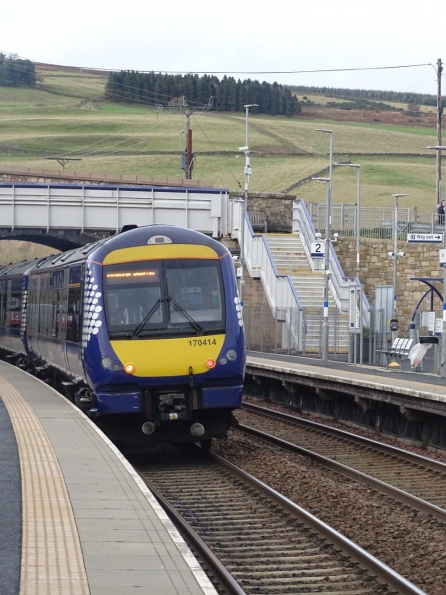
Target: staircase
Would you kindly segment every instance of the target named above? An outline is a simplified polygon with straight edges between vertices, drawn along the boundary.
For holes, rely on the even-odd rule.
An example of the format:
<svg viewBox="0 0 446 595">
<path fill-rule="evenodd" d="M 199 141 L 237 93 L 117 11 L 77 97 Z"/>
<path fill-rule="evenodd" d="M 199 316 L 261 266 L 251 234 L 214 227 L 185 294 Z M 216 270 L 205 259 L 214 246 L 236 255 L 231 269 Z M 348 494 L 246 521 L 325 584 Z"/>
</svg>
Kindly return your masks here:
<svg viewBox="0 0 446 595">
<path fill-rule="evenodd" d="M 269 234 L 264 236 L 267 242 L 278 273 L 282 275 L 289 275 L 291 279 L 305 314 L 307 326 L 307 332 L 305 338 L 305 352 L 319 352 L 321 343 L 321 325 L 323 314 L 324 290 L 324 280 L 323 271 L 312 271 L 311 267 L 302 244 L 299 234 Z M 336 353 L 344 353 L 348 351 L 349 332 L 348 323 L 348 315 L 339 313 L 336 303 L 329 290 L 329 351 L 334 353 L 336 341 Z"/>
</svg>

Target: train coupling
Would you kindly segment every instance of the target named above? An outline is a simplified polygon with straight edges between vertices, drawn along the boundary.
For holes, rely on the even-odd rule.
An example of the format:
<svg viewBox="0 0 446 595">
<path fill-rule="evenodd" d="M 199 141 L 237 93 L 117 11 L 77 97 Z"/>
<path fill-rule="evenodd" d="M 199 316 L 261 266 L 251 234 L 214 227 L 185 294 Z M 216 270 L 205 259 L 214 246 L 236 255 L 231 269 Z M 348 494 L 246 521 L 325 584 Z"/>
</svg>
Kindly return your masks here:
<svg viewBox="0 0 446 595">
<path fill-rule="evenodd" d="M 151 435 L 155 430 L 155 425 L 153 422 L 147 421 L 149 422 L 145 422 L 142 426 L 142 432 L 147 435 Z"/>
<path fill-rule="evenodd" d="M 203 425 L 199 423 L 195 423 L 191 426 L 190 431 L 190 432 L 193 436 L 198 437 L 199 437 L 205 434 L 205 429 Z"/>
</svg>

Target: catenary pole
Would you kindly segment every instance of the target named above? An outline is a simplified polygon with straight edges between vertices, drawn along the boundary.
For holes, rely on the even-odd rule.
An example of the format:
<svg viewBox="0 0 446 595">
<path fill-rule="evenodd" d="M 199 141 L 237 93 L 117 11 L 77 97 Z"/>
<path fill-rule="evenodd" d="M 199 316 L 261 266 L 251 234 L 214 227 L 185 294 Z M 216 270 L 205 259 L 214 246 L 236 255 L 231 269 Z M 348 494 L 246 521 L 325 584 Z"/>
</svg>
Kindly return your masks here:
<svg viewBox="0 0 446 595">
<path fill-rule="evenodd" d="M 442 113 L 441 82 L 442 70 L 442 62 L 440 58 L 437 61 L 437 146 L 442 146 L 442 131 L 441 127 Z M 437 207 L 441 204 L 441 167 L 442 155 L 441 150 L 437 150 L 436 159 L 436 201 L 435 212 Z"/>
</svg>

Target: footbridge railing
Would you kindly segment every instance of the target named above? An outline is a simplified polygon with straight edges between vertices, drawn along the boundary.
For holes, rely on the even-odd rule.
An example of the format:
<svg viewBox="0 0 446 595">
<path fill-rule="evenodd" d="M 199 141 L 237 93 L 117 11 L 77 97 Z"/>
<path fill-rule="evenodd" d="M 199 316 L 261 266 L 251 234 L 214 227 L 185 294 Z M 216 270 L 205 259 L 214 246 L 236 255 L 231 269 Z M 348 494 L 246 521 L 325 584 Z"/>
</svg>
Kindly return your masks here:
<svg viewBox="0 0 446 595">
<path fill-rule="evenodd" d="M 240 199 L 233 199 L 232 203 L 231 216 L 232 238 L 237 239 L 240 245 L 244 244 L 244 253 L 245 261 L 250 277 L 261 279 L 273 317 L 277 321 L 285 323 L 282 334 L 282 347 L 295 349 L 302 352 L 304 342 L 305 316 L 291 279 L 288 275 L 282 275 L 278 273 L 266 241 L 262 235 L 255 234 L 244 206 L 244 201 Z"/>
<path fill-rule="evenodd" d="M 344 313 L 348 313 L 350 308 L 350 293 L 351 287 L 360 285 L 360 280 L 356 277 L 346 277 L 333 246 L 329 241 L 329 287 L 340 311 Z M 316 231 L 314 227 L 308 210 L 303 200 L 298 199 L 293 201 L 292 214 L 292 229 L 293 233 L 299 232 L 303 246 L 313 270 L 320 270 L 324 259 L 313 257 L 311 251 L 311 245 L 315 243 L 320 239 L 316 237 Z M 363 326 L 370 326 L 370 305 L 364 292 L 362 291 L 362 298 Z"/>
<path fill-rule="evenodd" d="M 126 186 L 114 185 L 43 184 L 21 183 L 2 183 L 0 187 L 0 228 L 6 228 L 12 231 L 42 229 L 50 234 L 54 230 L 77 230 L 81 233 L 90 230 L 109 230 L 118 232 L 124 225 L 148 225 L 160 223 L 175 225 L 197 230 L 215 237 L 229 234 L 227 224 L 229 191 L 224 189 L 202 188 Z"/>
</svg>

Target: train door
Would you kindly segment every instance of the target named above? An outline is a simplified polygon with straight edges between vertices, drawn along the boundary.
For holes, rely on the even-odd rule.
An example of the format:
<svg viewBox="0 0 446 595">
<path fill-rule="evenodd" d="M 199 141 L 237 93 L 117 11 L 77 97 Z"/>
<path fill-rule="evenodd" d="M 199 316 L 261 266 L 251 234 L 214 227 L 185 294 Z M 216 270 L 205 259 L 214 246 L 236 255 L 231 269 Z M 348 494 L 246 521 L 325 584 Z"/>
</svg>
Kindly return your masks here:
<svg viewBox="0 0 446 595">
<path fill-rule="evenodd" d="M 6 322 L 6 315 L 7 293 L 7 282 L 8 281 L 4 280 L 0 282 L 0 347 L 5 348 L 7 344 L 6 329 L 7 331 Z"/>
<path fill-rule="evenodd" d="M 81 304 L 83 272 L 83 265 L 77 265 L 65 270 L 68 287 L 67 306 L 66 348 L 66 354 L 68 366 L 72 376 L 79 379 L 84 378 L 81 356 L 81 339 L 82 333 L 81 314 Z"/>
<path fill-rule="evenodd" d="M 24 353 L 20 333 L 21 320 L 22 298 L 22 277 L 16 277 L 11 280 L 11 291 L 9 305 L 10 341 L 12 351 L 16 353 Z"/>
<path fill-rule="evenodd" d="M 28 346 L 31 354 L 40 357 L 40 352 L 38 339 L 39 325 L 39 310 L 40 288 L 40 275 L 34 275 L 29 277 L 28 292 L 28 313 L 27 324 Z"/>
<path fill-rule="evenodd" d="M 9 279 L 7 283 L 7 290 L 6 313 L 6 335 L 7 349 L 12 350 L 11 337 L 11 321 L 13 314 L 13 310 L 14 304 L 12 298 L 12 279 Z"/>
<path fill-rule="evenodd" d="M 59 290 L 59 338 L 61 346 L 61 351 L 63 355 L 63 368 L 67 371 L 69 375 L 71 374 L 69 360 L 67 354 L 67 338 L 69 321 L 68 308 L 69 278 L 69 270 L 67 267 L 63 272 L 63 288 Z"/>
</svg>

